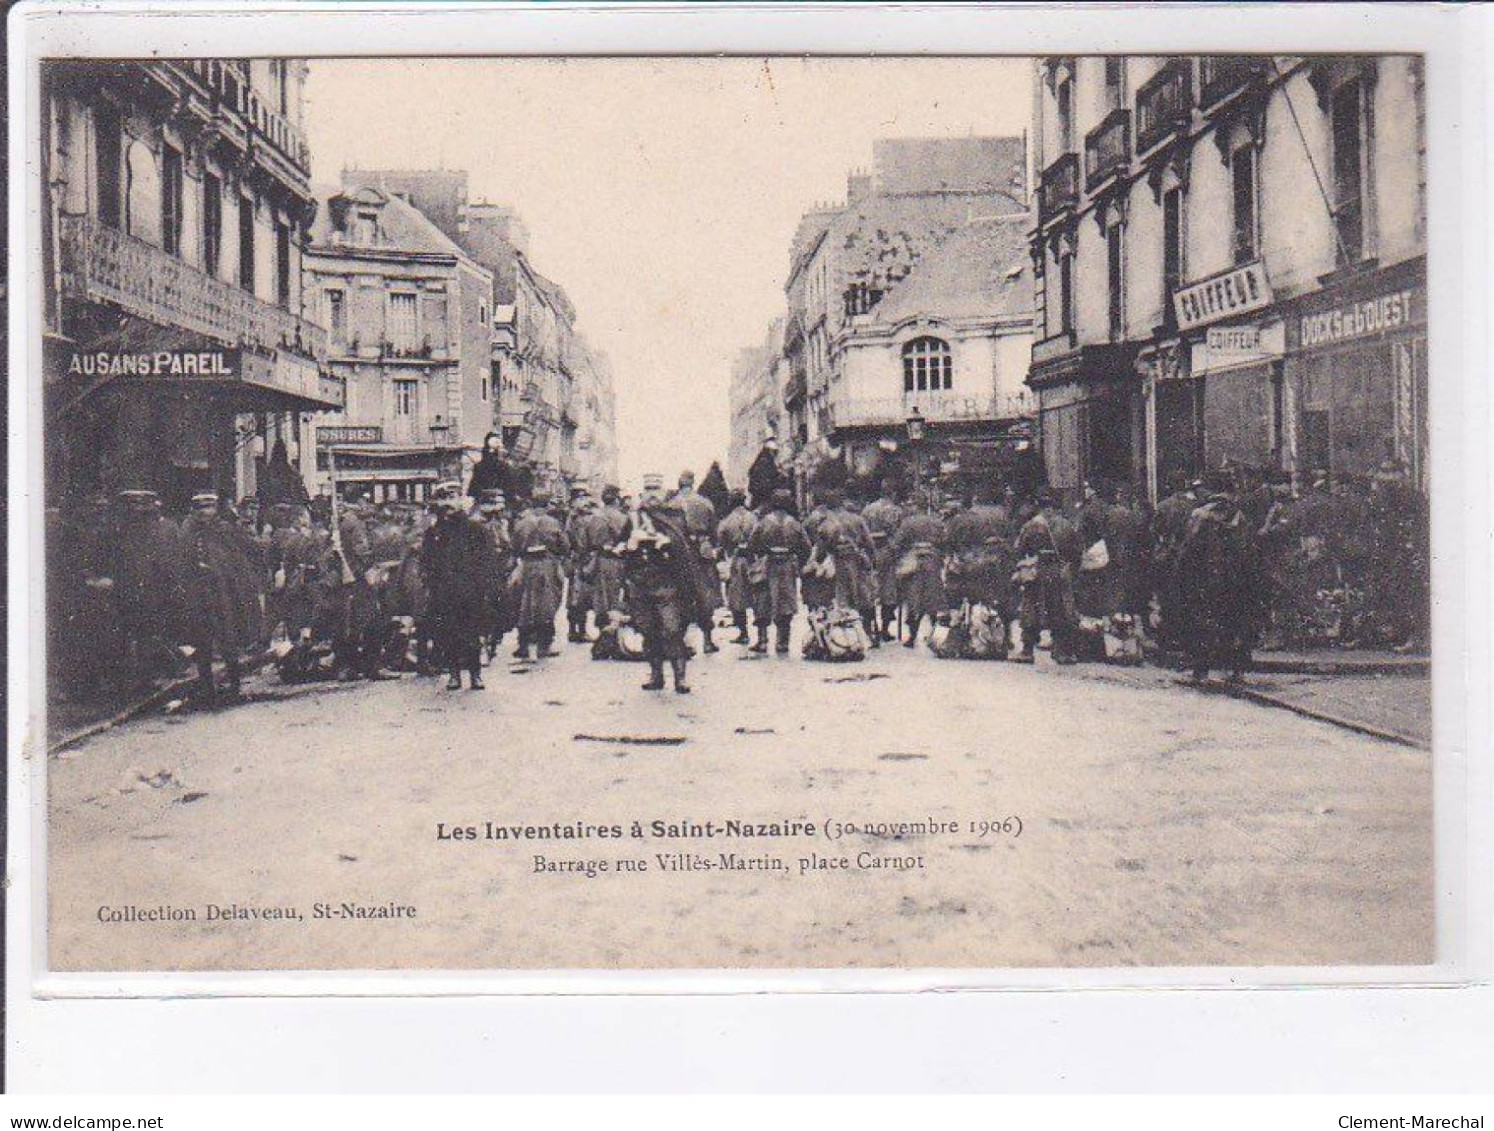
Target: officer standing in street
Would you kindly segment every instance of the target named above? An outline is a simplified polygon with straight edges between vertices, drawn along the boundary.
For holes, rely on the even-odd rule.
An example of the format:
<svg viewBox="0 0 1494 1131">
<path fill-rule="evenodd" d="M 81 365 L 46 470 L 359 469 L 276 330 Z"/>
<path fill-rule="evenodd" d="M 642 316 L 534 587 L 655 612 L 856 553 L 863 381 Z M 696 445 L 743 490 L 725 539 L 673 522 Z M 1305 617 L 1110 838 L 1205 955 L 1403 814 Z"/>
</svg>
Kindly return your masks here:
<svg viewBox="0 0 1494 1131">
<path fill-rule="evenodd" d="M 643 636 L 645 657 L 650 665 L 650 678 L 642 688 L 653 692 L 664 688 L 664 664 L 670 664 L 676 694 L 690 694 L 687 676 L 689 650 L 684 638 L 697 602 L 694 558 L 698 551 L 685 525 L 683 512 L 676 500 L 664 501 L 661 477 L 647 476 L 639 509 L 630 525 L 622 552 L 630 618 Z"/>
<path fill-rule="evenodd" d="M 461 483 L 450 481 L 438 485 L 432 497 L 437 519 L 422 536 L 422 559 L 425 582 L 428 588 L 430 632 L 449 672 L 447 690 L 461 690 L 461 671 L 468 671 L 470 690 L 482 690 L 481 635 L 487 625 L 487 606 L 492 578 L 499 566 L 494 545 L 486 528 L 466 514 Z"/>
</svg>

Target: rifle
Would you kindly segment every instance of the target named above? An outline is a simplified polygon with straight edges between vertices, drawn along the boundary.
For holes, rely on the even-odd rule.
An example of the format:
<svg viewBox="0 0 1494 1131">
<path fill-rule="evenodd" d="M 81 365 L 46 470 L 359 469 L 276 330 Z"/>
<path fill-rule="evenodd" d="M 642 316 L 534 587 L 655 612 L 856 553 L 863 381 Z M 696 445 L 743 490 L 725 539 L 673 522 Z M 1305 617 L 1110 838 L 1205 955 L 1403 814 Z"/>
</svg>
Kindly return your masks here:
<svg viewBox="0 0 1494 1131">
<path fill-rule="evenodd" d="M 329 474 L 331 481 L 331 542 L 340 564 L 341 583 L 349 586 L 355 582 L 355 576 L 347 559 L 342 543 L 340 528 L 339 498 L 335 464 L 335 448 L 330 445 L 327 450 Z"/>
</svg>

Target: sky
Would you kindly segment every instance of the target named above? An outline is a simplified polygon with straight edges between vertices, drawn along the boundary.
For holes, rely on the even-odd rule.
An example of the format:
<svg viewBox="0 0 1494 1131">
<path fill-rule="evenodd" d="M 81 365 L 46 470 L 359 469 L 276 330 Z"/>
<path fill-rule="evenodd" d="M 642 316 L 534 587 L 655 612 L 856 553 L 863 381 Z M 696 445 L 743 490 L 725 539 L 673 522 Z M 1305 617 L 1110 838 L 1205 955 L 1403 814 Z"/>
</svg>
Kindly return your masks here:
<svg viewBox="0 0 1494 1131">
<path fill-rule="evenodd" d="M 874 138 L 1021 134 L 1030 125 L 1031 63 L 1021 59 L 887 58 L 881 59 L 539 58 L 436 60 L 315 60 L 307 87 L 306 112 L 315 183 L 336 184 L 343 167 L 466 169 L 471 197 L 513 205 L 530 229 L 530 260 L 571 295 L 580 332 L 611 359 L 616 378 L 620 479 L 632 487 L 646 471 L 673 477 L 686 466 L 703 473 L 713 459 L 725 463 L 729 432 L 728 389 L 736 351 L 762 342 L 772 319 L 783 312 L 790 241 L 801 215 L 818 201 L 842 201 L 848 171 L 870 167 Z"/>
</svg>

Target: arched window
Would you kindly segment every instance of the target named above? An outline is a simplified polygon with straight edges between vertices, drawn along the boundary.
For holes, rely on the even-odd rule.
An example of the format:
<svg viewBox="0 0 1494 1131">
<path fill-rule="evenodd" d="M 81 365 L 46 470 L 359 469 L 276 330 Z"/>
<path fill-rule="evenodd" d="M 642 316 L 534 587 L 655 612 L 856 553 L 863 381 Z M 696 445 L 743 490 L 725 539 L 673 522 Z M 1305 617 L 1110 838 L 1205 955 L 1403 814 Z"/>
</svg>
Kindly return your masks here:
<svg viewBox="0 0 1494 1131">
<path fill-rule="evenodd" d="M 926 336 L 914 339 L 903 347 L 902 355 L 905 392 L 918 392 L 948 390 L 952 388 L 952 360 L 949 344 L 941 339 Z"/>
</svg>

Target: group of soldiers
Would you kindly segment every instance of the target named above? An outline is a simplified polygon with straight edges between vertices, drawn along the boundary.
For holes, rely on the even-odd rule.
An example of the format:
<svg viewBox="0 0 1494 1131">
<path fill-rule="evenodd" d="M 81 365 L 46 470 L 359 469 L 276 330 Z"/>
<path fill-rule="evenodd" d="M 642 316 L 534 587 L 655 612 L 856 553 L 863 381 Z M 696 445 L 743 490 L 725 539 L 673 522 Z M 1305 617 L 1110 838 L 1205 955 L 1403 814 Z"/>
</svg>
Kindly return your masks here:
<svg viewBox="0 0 1494 1131">
<path fill-rule="evenodd" d="M 204 697 L 240 689 L 240 658 L 274 638 L 283 678 L 375 679 L 402 665 L 447 673 L 447 687 L 481 689 L 483 664 L 514 631 L 519 661 L 555 656 L 556 622 L 564 610 L 569 642 L 593 642 L 594 657 L 646 659 L 649 690 L 663 689 L 668 667 L 676 692 L 687 693 L 689 658 L 717 651 L 715 614 L 727 609 L 737 642 L 756 654 L 789 652 L 797 613 L 807 607 L 806 658 L 827 615 L 851 619 L 868 648 L 895 641 L 948 654 L 947 639 L 977 623 L 995 627 L 983 657 L 1030 663 L 1045 632 L 1056 663 L 1141 655 L 1140 643 L 1177 657 L 1200 679 L 1213 670 L 1240 672 L 1266 637 L 1284 645 L 1322 643 L 1425 647 L 1430 556 L 1425 502 L 1397 465 L 1388 464 L 1366 482 L 1333 482 L 1324 474 L 1299 494 L 1287 478 L 1216 472 L 1180 486 L 1152 508 L 1123 487 L 1088 487 L 1068 504 L 1046 489 L 1022 498 L 991 483 L 959 498 L 926 488 L 909 494 L 813 489 L 802 507 L 784 482 L 753 479 L 756 496 L 731 491 L 719 511 L 685 471 L 673 492 L 649 475 L 636 502 L 614 488 L 559 497 L 484 475 L 438 485 L 426 505 L 292 499 L 250 510 L 201 491 L 180 522 L 167 517 L 153 492 L 127 489 L 68 526 L 56 514 L 49 540 L 54 660 L 65 680 L 144 679 L 167 656 L 196 664 Z M 633 656 L 620 644 L 626 632 L 641 643 Z M 223 660 L 225 687 L 215 684 L 214 659 Z M 1118 637 L 1130 637 L 1134 648 L 1111 652 Z"/>
</svg>

